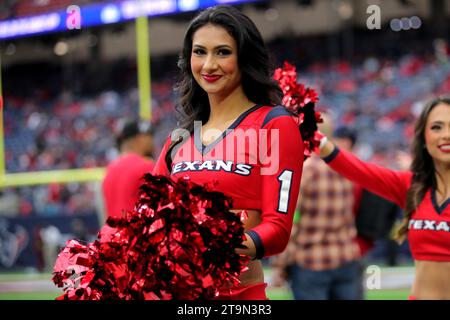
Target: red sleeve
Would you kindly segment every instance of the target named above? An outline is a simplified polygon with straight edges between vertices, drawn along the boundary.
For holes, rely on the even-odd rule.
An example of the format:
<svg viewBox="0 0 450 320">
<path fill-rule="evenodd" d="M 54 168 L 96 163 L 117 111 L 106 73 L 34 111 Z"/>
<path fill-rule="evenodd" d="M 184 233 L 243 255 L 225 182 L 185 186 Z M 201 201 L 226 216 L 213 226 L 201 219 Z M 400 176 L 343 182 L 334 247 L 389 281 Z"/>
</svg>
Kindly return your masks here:
<svg viewBox="0 0 450 320">
<path fill-rule="evenodd" d="M 169 137 L 163 147 L 156 163 L 152 172 L 153 175 L 160 175 L 169 176 L 170 174 L 169 169 L 168 171 L 167 165 L 165 159 L 166 153 L 171 141 L 170 137 Z"/>
<path fill-rule="evenodd" d="M 290 237 L 295 209 L 297 202 L 299 191 L 303 165 L 303 144 L 298 126 L 290 115 L 282 115 L 271 120 L 262 128 L 267 130 L 269 140 L 267 153 L 276 164 L 276 167 L 272 164 L 261 165 L 261 197 L 262 201 L 261 214 L 261 224 L 246 232 L 254 240 L 257 250 L 257 258 L 274 255 L 283 251 L 286 247 Z"/>
<path fill-rule="evenodd" d="M 332 154 L 323 159 L 334 170 L 348 179 L 360 185 L 364 188 L 386 199 L 391 201 L 404 208 L 406 200 L 406 194 L 410 185 L 412 176 L 412 172 L 403 172 L 391 170 L 371 163 L 364 162 L 349 152 L 335 148 Z"/>
</svg>

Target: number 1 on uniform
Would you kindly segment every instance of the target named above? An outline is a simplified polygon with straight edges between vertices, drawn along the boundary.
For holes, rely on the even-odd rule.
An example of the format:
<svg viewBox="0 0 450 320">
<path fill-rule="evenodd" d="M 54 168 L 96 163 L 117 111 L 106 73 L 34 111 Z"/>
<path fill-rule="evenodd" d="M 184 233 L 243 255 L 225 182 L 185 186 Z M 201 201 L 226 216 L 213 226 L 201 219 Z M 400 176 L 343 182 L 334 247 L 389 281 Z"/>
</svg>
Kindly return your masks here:
<svg viewBox="0 0 450 320">
<path fill-rule="evenodd" d="M 291 184 L 292 180 L 293 172 L 289 170 L 284 170 L 278 177 L 279 182 L 280 180 L 280 185 L 279 198 L 278 207 L 277 211 L 283 213 L 287 213 L 288 209 Z"/>
</svg>

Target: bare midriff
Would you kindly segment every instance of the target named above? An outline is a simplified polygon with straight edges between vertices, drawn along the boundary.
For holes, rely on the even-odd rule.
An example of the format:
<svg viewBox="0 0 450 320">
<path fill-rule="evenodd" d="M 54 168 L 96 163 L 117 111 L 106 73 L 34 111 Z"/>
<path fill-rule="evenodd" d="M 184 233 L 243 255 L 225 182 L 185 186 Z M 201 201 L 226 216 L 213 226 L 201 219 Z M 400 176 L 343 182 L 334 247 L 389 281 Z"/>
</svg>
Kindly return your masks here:
<svg viewBox="0 0 450 320">
<path fill-rule="evenodd" d="M 242 273 L 239 278 L 242 286 L 245 286 L 264 282 L 264 277 L 262 265 L 260 260 L 249 261 L 248 265 L 248 270 Z M 243 221 L 245 230 L 251 229 L 255 227 L 261 223 L 261 216 L 260 211 L 256 210 L 245 210 L 249 218 Z M 232 212 L 239 214 L 243 209 L 233 209 Z"/>
<path fill-rule="evenodd" d="M 416 272 L 415 279 L 412 291 L 413 296 L 420 300 L 450 300 L 450 262 L 423 261 L 415 260 Z"/>
</svg>

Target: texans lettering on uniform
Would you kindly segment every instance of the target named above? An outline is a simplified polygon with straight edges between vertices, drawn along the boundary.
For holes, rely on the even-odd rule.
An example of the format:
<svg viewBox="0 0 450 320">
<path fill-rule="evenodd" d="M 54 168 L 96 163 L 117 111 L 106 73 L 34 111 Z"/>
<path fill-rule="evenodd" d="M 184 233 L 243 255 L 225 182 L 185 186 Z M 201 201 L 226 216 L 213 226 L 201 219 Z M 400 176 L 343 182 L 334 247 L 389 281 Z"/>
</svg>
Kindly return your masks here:
<svg viewBox="0 0 450 320">
<path fill-rule="evenodd" d="M 253 166 L 248 164 L 239 163 L 235 164 L 233 161 L 213 160 L 208 160 L 204 161 L 185 161 L 178 163 L 174 164 L 172 168 L 172 174 L 175 174 L 179 172 L 196 171 L 220 171 L 234 173 L 239 175 L 246 176 L 250 175 Z"/>
<path fill-rule="evenodd" d="M 411 219 L 409 222 L 409 229 L 418 230 L 444 231 L 449 232 L 450 230 L 450 222 L 443 221 L 427 220 L 417 220 Z"/>
</svg>

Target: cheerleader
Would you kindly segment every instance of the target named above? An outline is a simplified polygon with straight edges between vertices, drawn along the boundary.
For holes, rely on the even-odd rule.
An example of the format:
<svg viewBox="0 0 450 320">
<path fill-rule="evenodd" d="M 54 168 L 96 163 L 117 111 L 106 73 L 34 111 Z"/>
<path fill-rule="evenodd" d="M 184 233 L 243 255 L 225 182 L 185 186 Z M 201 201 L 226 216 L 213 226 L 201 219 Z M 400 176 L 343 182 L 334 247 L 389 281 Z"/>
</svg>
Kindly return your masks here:
<svg viewBox="0 0 450 320">
<path fill-rule="evenodd" d="M 299 190 L 303 161 L 303 144 L 298 125 L 291 113 L 281 106 L 282 91 L 271 76 L 268 52 L 261 36 L 253 22 L 236 8 L 229 6 L 216 6 L 202 12 L 192 20 L 185 36 L 183 49 L 178 62 L 181 79 L 176 88 L 179 96 L 177 107 L 180 112 L 180 128 L 174 132 L 165 144 L 152 174 L 169 176 L 175 180 L 187 176 L 194 182 L 200 184 L 216 181 L 216 189 L 231 197 L 233 201 L 233 212 L 246 211 L 248 216 L 244 223 L 246 231 L 245 249 L 236 250 L 252 258 L 247 271 L 241 274 L 239 287 L 223 288 L 220 292 L 219 299 L 266 299 L 265 286 L 261 258 L 277 254 L 284 250 L 289 240 Z"/>
<path fill-rule="evenodd" d="M 404 209 L 405 216 L 403 222 L 396 235 L 397 240 L 401 241 L 407 238 L 415 261 L 416 271 L 415 279 L 412 289 L 412 299 L 450 299 L 450 120 L 450 97 L 434 99 L 424 108 L 415 126 L 415 133 L 412 145 L 412 162 L 410 171 L 395 171 L 362 161 L 350 153 L 339 149 L 325 137 L 321 141 L 320 155 L 329 166 L 352 181 L 373 192 L 397 204 Z"/>
</svg>

